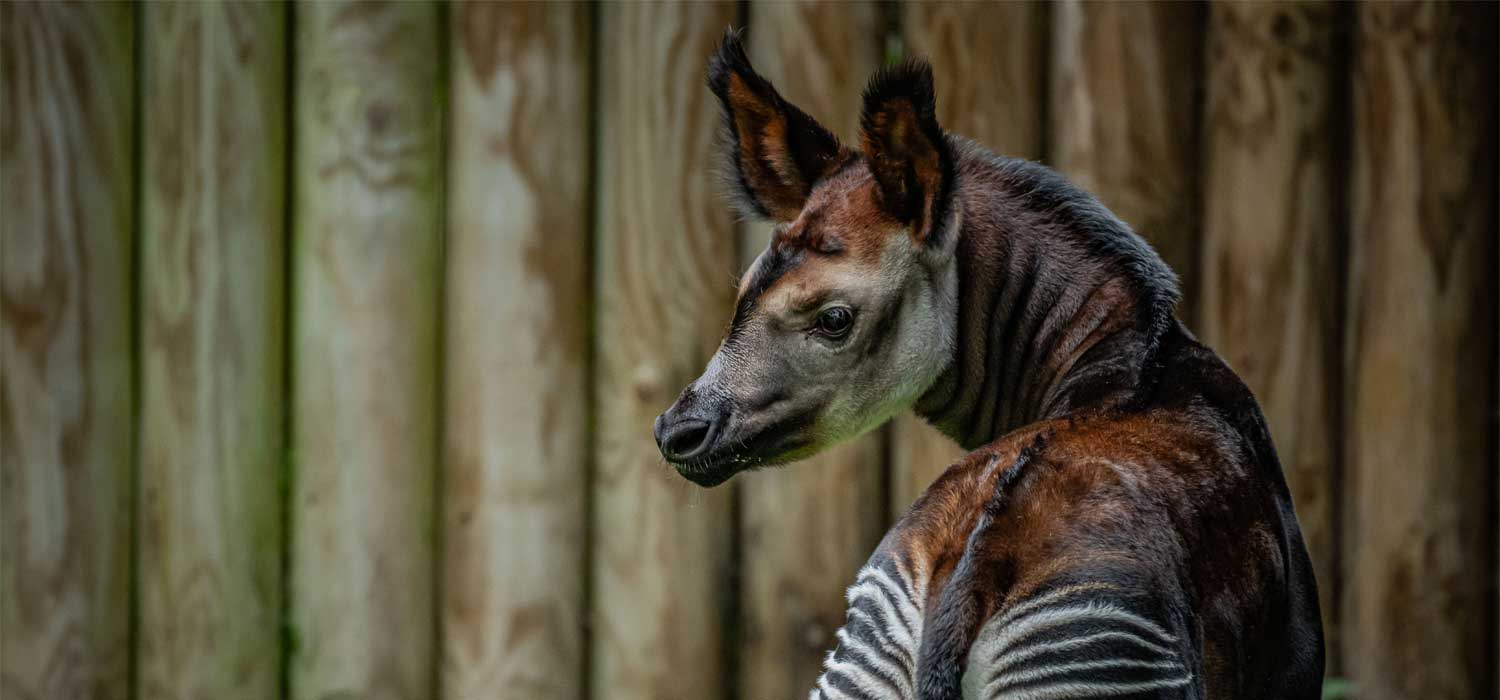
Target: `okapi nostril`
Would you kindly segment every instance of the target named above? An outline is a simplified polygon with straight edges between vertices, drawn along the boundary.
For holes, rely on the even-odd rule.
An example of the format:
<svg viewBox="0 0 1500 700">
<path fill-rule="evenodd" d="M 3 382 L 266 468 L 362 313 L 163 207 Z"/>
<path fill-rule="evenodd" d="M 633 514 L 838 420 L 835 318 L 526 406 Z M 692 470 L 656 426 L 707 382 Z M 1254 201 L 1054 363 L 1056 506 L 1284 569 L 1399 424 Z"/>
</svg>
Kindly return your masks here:
<svg viewBox="0 0 1500 700">
<path fill-rule="evenodd" d="M 669 460 L 680 461 L 696 457 L 707 449 L 712 425 L 706 422 L 697 420 L 685 420 L 667 428 L 659 443 L 663 453 Z"/>
</svg>

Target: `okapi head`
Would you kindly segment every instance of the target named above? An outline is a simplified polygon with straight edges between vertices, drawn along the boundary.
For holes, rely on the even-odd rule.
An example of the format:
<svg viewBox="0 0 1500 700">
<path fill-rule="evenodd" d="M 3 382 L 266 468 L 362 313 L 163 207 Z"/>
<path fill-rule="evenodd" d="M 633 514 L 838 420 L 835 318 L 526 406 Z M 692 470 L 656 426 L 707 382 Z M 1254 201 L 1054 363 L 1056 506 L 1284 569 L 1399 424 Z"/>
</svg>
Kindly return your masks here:
<svg viewBox="0 0 1500 700">
<path fill-rule="evenodd" d="M 754 71 L 737 36 L 729 34 L 710 63 L 707 82 L 723 106 L 723 148 L 734 202 L 744 215 L 774 222 L 773 238 L 743 276 L 729 332 L 705 370 L 655 422 L 655 435 L 663 455 L 687 478 L 705 487 L 719 484 L 740 470 L 796 460 L 872 429 L 913 404 L 951 362 L 955 334 L 957 278 L 953 262 L 958 210 L 954 203 L 955 158 L 935 116 L 931 68 L 911 62 L 877 72 L 864 92 L 859 150 L 847 149 L 830 131 L 780 96 L 770 83 Z"/>
</svg>

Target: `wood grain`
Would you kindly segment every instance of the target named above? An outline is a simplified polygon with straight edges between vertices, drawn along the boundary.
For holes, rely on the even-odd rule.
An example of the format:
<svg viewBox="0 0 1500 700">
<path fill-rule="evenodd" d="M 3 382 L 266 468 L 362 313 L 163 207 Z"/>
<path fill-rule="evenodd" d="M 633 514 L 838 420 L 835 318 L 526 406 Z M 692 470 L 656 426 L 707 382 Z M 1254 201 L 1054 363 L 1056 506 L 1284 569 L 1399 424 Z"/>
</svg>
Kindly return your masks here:
<svg viewBox="0 0 1500 700">
<path fill-rule="evenodd" d="M 1387 3 L 1360 6 L 1354 86 L 1354 173 L 1348 337 L 1348 496 L 1345 661 L 1361 698 L 1471 698 L 1489 695 L 1491 589 L 1485 580 L 1492 569 L 1494 527 L 1488 511 L 1494 471 L 1490 416 L 1495 352 L 1496 254 L 1496 8 L 1493 4 Z"/>
<path fill-rule="evenodd" d="M 577 700 L 582 692 L 587 464 L 589 452 L 588 365 L 589 219 L 589 8 L 581 4 L 465 4 L 453 6 L 450 27 L 452 118 L 449 165 L 445 470 L 443 489 L 442 693 L 452 699 L 504 697 Z"/>
<path fill-rule="evenodd" d="M 1032 159 L 1040 157 L 1044 88 L 1043 82 L 1045 6 L 1027 3 L 939 2 L 911 2 L 903 5 L 902 29 L 907 56 L 928 60 L 933 66 L 938 118 L 944 129 L 976 140 L 1000 155 Z"/>
<path fill-rule="evenodd" d="M 285 107 L 286 6 L 271 4 L 162 4 L 142 5 L 144 120 L 141 255 L 142 322 L 140 439 L 138 696 L 154 698 L 272 698 L 279 692 L 280 675 L 283 438 Z"/>
<path fill-rule="evenodd" d="M 1202 67 L 1203 7 L 1197 3 L 1089 2 L 1067 0 L 1054 6 L 1052 50 L 1049 145 L 1051 165 L 1088 190 L 1150 242 L 1179 275 L 1184 296 L 1177 315 L 1193 325 L 1199 277 L 1199 188 L 1197 168 Z"/>
<path fill-rule="evenodd" d="M 735 239 L 727 209 L 716 193 L 712 154 L 719 114 L 703 79 L 705 62 L 736 13 L 733 4 L 620 4 L 599 7 L 598 40 L 597 265 L 596 269 L 597 439 L 593 513 L 592 692 L 597 698 L 716 698 L 725 696 L 725 633 L 722 621 L 733 598 L 726 580 L 731 551 L 729 489 L 704 491 L 684 480 L 663 462 L 652 438 L 652 421 L 701 370 L 714 349 L 732 309 Z"/>
<path fill-rule="evenodd" d="M 132 13 L 127 5 L 0 4 L 0 45 L 4 68 L 0 82 L 0 201 L 3 205 L 3 233 L 0 237 L 0 407 L 0 595 L 0 695 L 9 700 L 127 698 L 132 444 L 131 254 L 133 206 Z"/>
<path fill-rule="evenodd" d="M 297 6 L 293 351 L 293 478 L 290 624 L 295 645 L 290 661 L 290 686 L 294 698 L 425 698 L 434 694 L 434 481 L 436 455 L 437 333 L 441 232 L 438 8 L 432 5 L 319 2 Z"/>
<path fill-rule="evenodd" d="M 1001 155 L 1031 159 L 1040 158 L 1045 86 L 1043 80 L 1045 6 L 1029 3 L 914 2 L 903 4 L 903 30 L 907 55 L 927 59 L 933 64 L 938 120 L 947 130 L 972 138 Z M 902 514 L 930 483 L 965 453 L 958 445 L 914 415 L 902 415 L 894 421 L 891 434 L 891 513 Z"/>
<path fill-rule="evenodd" d="M 741 621 L 736 648 L 739 698 L 799 697 L 811 689 L 844 615 L 844 591 L 880 539 L 886 525 L 883 445 L 884 431 L 878 431 L 784 468 L 748 474 L 736 480 L 741 491 Z M 791 2 L 758 2 L 750 5 L 748 47 L 757 70 L 770 79 L 783 96 L 855 145 L 864 82 L 880 65 L 883 40 L 876 3 Z M 747 265 L 771 240 L 769 224 L 746 224 L 742 233 L 742 264 Z"/>
<path fill-rule="evenodd" d="M 1336 649 L 1337 557 L 1335 511 L 1341 327 L 1337 299 L 1341 296 L 1340 229 L 1336 216 L 1340 167 L 1334 145 L 1341 129 L 1332 122 L 1338 93 L 1334 36 L 1338 14 L 1331 2 L 1226 3 L 1211 6 L 1206 132 L 1201 337 L 1225 358 L 1260 400 L 1291 489 L 1304 538 L 1312 555 L 1329 649 Z"/>
</svg>

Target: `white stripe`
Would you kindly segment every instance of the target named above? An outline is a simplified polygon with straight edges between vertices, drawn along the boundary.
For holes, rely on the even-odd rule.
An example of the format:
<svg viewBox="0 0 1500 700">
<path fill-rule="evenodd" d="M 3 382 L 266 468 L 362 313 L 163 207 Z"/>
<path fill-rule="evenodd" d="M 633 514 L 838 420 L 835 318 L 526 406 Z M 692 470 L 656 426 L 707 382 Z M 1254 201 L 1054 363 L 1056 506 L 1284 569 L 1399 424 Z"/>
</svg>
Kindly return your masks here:
<svg viewBox="0 0 1500 700">
<path fill-rule="evenodd" d="M 913 646 L 914 633 L 899 615 L 877 584 L 867 580 L 858 584 L 850 589 L 849 596 L 850 608 L 854 607 L 859 599 L 867 595 L 875 600 L 879 605 L 888 627 L 897 628 L 902 637 L 892 640 L 904 645 Z"/>
<path fill-rule="evenodd" d="M 1150 620 L 1113 605 L 1096 603 L 1086 603 L 1081 605 L 1043 610 L 1026 617 L 1003 628 L 996 639 L 997 657 L 1009 651 L 1016 642 L 1035 632 L 1083 620 L 1129 623 L 1156 635 L 1160 641 L 1170 644 L 1176 639 Z"/>
<path fill-rule="evenodd" d="M 1005 625 L 1019 617 L 1036 609 L 1050 604 L 1062 598 L 1076 594 L 1101 590 L 1112 590 L 1118 587 L 1111 584 L 1099 582 L 1060 587 L 1040 596 L 1031 598 L 1024 601 L 1005 613 L 996 624 Z"/>
<path fill-rule="evenodd" d="M 874 578 L 879 583 L 883 583 L 891 595 L 900 606 L 903 618 L 909 628 L 919 635 L 921 621 L 919 612 L 906 593 L 902 586 L 892 579 L 886 571 L 879 567 L 874 567 Z"/>
<path fill-rule="evenodd" d="M 1073 700 L 1081 698 L 1109 697 L 1160 689 L 1181 687 L 1187 685 L 1191 680 L 1191 675 L 1178 678 L 1130 684 L 1124 683 L 1107 684 L 1083 683 L 1065 683 L 1005 692 L 1002 700 Z M 993 694 L 992 699 L 1000 700 L 1001 696 Z"/>
<path fill-rule="evenodd" d="M 915 697 L 915 676 L 916 650 L 922 624 L 922 600 L 908 592 L 917 590 L 918 582 L 914 582 L 899 557 L 892 559 L 894 572 L 879 564 L 872 564 L 861 569 L 853 586 L 847 588 L 846 597 L 849 605 L 844 626 L 836 631 L 838 646 L 825 657 L 823 672 L 808 700 L 841 700 L 849 695 L 832 683 L 836 673 L 860 695 L 897 700 Z"/>
<path fill-rule="evenodd" d="M 868 698 L 878 698 L 891 697 L 887 691 L 898 693 L 897 689 L 892 687 L 888 682 L 852 661 L 839 661 L 835 660 L 825 666 L 824 676 L 830 676 L 834 674 L 842 675 L 853 683 L 858 690 Z"/>
<path fill-rule="evenodd" d="M 859 620 L 864 621 L 869 629 L 873 631 L 876 636 L 875 642 L 879 644 L 882 650 L 886 651 L 889 655 L 899 657 L 901 661 L 909 665 L 914 664 L 915 656 L 914 649 L 900 646 L 888 637 L 887 630 L 877 624 L 875 620 L 862 610 L 857 608 L 851 608 L 847 613 L 847 621 L 852 622 Z"/>
<path fill-rule="evenodd" d="M 875 653 L 862 641 L 849 636 L 847 632 L 841 628 L 835 633 L 842 650 L 846 650 L 853 654 L 858 654 L 858 658 L 878 671 L 885 677 L 892 679 L 900 686 L 899 690 L 907 696 L 914 695 L 911 680 L 906 669 L 899 668 L 887 661 L 879 654 Z"/>
<path fill-rule="evenodd" d="M 826 700 L 840 700 L 847 697 L 843 693 L 830 685 L 827 672 L 819 676 L 817 683 L 817 689 Z"/>
<path fill-rule="evenodd" d="M 1183 671 L 1181 664 L 1175 661 L 1147 661 L 1131 659 L 1108 659 L 1059 664 L 1024 670 L 1004 675 L 991 681 L 991 685 L 1009 686 L 1053 676 L 1107 669 L 1155 669 L 1167 671 Z"/>
<path fill-rule="evenodd" d="M 1002 670 L 1043 653 L 1065 650 L 1083 646 L 1106 639 L 1114 638 L 1132 642 L 1159 654 L 1170 656 L 1176 654 L 1172 649 L 1153 643 L 1133 633 L 1122 630 L 1112 630 L 1085 636 L 1029 646 L 1023 646 L 1006 654 L 993 663 L 998 669 Z"/>
</svg>

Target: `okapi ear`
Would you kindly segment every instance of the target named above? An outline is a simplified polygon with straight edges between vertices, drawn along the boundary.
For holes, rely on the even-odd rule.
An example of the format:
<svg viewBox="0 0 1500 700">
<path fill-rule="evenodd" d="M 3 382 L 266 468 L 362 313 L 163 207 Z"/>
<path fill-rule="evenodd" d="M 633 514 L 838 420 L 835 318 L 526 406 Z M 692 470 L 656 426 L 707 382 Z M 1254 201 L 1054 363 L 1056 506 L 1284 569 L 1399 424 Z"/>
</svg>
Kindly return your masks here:
<svg viewBox="0 0 1500 700">
<path fill-rule="evenodd" d="M 909 61 L 879 70 L 871 79 L 865 90 L 861 126 L 861 146 L 877 182 L 881 208 L 901 222 L 910 225 L 914 238 L 920 243 L 935 243 L 948 215 L 955 173 L 954 158 L 943 131 L 936 120 L 932 70 L 927 63 Z"/>
<path fill-rule="evenodd" d="M 816 182 L 836 169 L 850 155 L 834 135 L 801 110 L 784 100 L 769 82 L 753 70 L 738 33 L 730 30 L 708 65 L 708 85 L 721 102 L 724 114 L 726 159 L 738 206 L 746 215 L 786 222 L 797 217 Z"/>
</svg>

